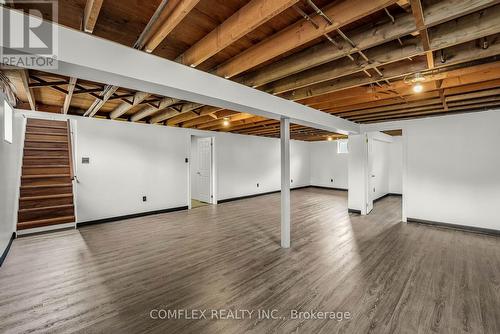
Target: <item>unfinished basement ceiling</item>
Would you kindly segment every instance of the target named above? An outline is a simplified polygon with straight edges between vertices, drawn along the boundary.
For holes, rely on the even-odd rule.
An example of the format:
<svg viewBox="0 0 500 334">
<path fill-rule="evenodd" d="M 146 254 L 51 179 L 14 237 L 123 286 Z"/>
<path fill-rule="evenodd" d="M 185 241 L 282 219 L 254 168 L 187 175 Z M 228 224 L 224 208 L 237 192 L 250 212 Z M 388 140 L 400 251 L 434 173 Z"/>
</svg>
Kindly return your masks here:
<svg viewBox="0 0 500 334">
<path fill-rule="evenodd" d="M 473 0 L 391 1 L 263 0 L 180 0 L 139 2 L 130 0 L 78 1 L 61 0 L 59 4 L 59 23 L 119 43 L 151 52 L 156 55 L 185 64 L 358 123 L 369 123 L 484 110 L 500 105 L 499 87 L 500 79 L 500 1 Z M 261 117 L 149 94 L 71 78 L 58 77 L 46 72 L 5 70 L 18 89 L 19 107 L 61 113 L 67 100 L 67 113 L 73 114 L 210 130 L 276 137 L 279 133 L 278 122 Z M 293 138 L 305 140 L 324 140 L 336 134 L 294 125 L 291 132 Z M 95 5 L 97 16 L 84 18 L 85 9 Z M 413 87 L 419 83 L 423 92 L 415 93 Z M 73 94 L 68 102 L 67 96 L 74 85 Z M 23 3 L 17 3 L 14 8 L 23 9 Z M 23 75 L 28 82 L 23 84 Z"/>
</svg>

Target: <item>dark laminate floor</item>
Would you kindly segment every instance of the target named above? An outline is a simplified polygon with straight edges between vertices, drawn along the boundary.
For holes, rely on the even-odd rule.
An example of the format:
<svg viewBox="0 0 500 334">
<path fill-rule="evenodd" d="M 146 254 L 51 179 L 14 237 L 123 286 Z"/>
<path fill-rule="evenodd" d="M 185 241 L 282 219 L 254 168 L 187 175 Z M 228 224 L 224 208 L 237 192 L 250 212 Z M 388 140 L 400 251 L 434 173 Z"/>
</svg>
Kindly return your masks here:
<svg viewBox="0 0 500 334">
<path fill-rule="evenodd" d="M 309 188 L 292 192 L 293 210 L 292 249 L 286 250 L 279 248 L 279 193 L 192 210 L 85 227 L 81 229 L 16 239 L 8 257 L 0 271 L 0 333 L 38 332 L 173 333 L 272 333 L 500 333 L 500 238 L 400 223 L 400 198 L 391 197 L 378 201 L 371 216 L 347 215 L 345 192 Z M 151 320 L 148 313 L 154 308 L 173 309 L 278 309 L 280 316 L 288 317 L 290 309 L 352 312 L 352 320 L 339 322 L 335 320 Z"/>
</svg>

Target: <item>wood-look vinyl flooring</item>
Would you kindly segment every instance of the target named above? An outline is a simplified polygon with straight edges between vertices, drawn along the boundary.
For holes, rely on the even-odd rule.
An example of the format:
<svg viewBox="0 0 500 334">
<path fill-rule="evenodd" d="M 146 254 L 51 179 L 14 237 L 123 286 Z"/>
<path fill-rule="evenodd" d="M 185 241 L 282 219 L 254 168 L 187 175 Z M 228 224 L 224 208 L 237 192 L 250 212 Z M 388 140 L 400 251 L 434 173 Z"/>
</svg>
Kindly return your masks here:
<svg viewBox="0 0 500 334">
<path fill-rule="evenodd" d="M 0 333 L 356 333 L 500 333 L 500 238 L 496 237 L 400 222 L 401 201 L 400 197 L 387 197 L 377 202 L 371 215 L 365 216 L 347 213 L 347 192 L 308 188 L 292 192 L 292 248 L 280 249 L 280 194 L 273 194 L 195 209 L 90 226 L 47 234 L 24 237 L 14 240 L 10 253 L 0 271 Z M 280 319 L 214 320 L 152 320 L 149 315 L 151 309 L 218 309 L 279 310 Z M 352 320 L 290 320 L 291 309 L 304 310 L 351 312 Z"/>
</svg>

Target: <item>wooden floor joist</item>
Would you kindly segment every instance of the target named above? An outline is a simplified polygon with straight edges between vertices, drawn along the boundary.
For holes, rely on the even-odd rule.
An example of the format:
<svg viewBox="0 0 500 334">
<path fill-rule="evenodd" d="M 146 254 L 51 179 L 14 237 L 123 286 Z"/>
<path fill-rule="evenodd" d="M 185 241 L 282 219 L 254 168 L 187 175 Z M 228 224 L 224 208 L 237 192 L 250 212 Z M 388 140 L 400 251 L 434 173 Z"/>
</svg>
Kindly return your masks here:
<svg viewBox="0 0 500 334">
<path fill-rule="evenodd" d="M 494 95 L 488 93 L 497 88 L 500 77 L 500 2 L 496 0 L 389 1 L 347 1 L 312 0 L 313 5 L 307 1 L 287 0 L 270 1 L 254 0 L 244 3 L 228 0 L 226 7 L 209 6 L 206 2 L 194 0 L 175 0 L 139 5 L 131 0 L 125 0 L 113 7 L 108 2 L 87 0 L 84 7 L 74 7 L 68 2 L 60 2 L 60 21 L 74 29 L 84 30 L 101 38 L 107 39 L 206 71 L 325 112 L 358 122 L 392 120 L 430 115 L 427 107 L 441 106 L 440 114 L 467 106 L 496 107 Z M 32 69 L 24 78 L 13 70 L 5 69 L 6 73 L 18 92 L 18 108 L 91 116 L 95 117 L 207 130 L 276 136 L 276 121 L 257 116 L 170 97 L 157 95 L 79 78 L 60 76 Z M 312 131 L 295 127 L 297 138 L 315 140 L 326 135 L 319 130 Z M 411 80 L 418 73 L 424 77 L 423 93 L 413 93 Z M 125 27 L 116 25 L 121 20 L 134 23 Z M 78 22 L 69 14 L 76 11 L 81 14 Z M 26 6 L 19 2 L 15 7 L 26 10 Z"/>
</svg>

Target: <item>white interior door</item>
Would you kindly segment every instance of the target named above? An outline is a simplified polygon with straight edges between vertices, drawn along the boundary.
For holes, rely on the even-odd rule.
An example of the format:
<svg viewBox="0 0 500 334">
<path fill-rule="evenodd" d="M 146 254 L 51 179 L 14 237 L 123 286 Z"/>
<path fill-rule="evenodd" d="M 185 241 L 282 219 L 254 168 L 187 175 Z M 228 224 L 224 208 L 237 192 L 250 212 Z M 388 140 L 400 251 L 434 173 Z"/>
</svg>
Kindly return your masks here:
<svg viewBox="0 0 500 334">
<path fill-rule="evenodd" d="M 199 198 L 198 199 L 203 202 L 210 203 L 212 202 L 212 197 L 211 195 L 212 191 L 211 187 L 212 183 L 211 176 L 212 178 L 212 138 L 199 138 L 197 142 L 198 160 L 198 164 L 196 174 L 197 190 Z"/>
</svg>

